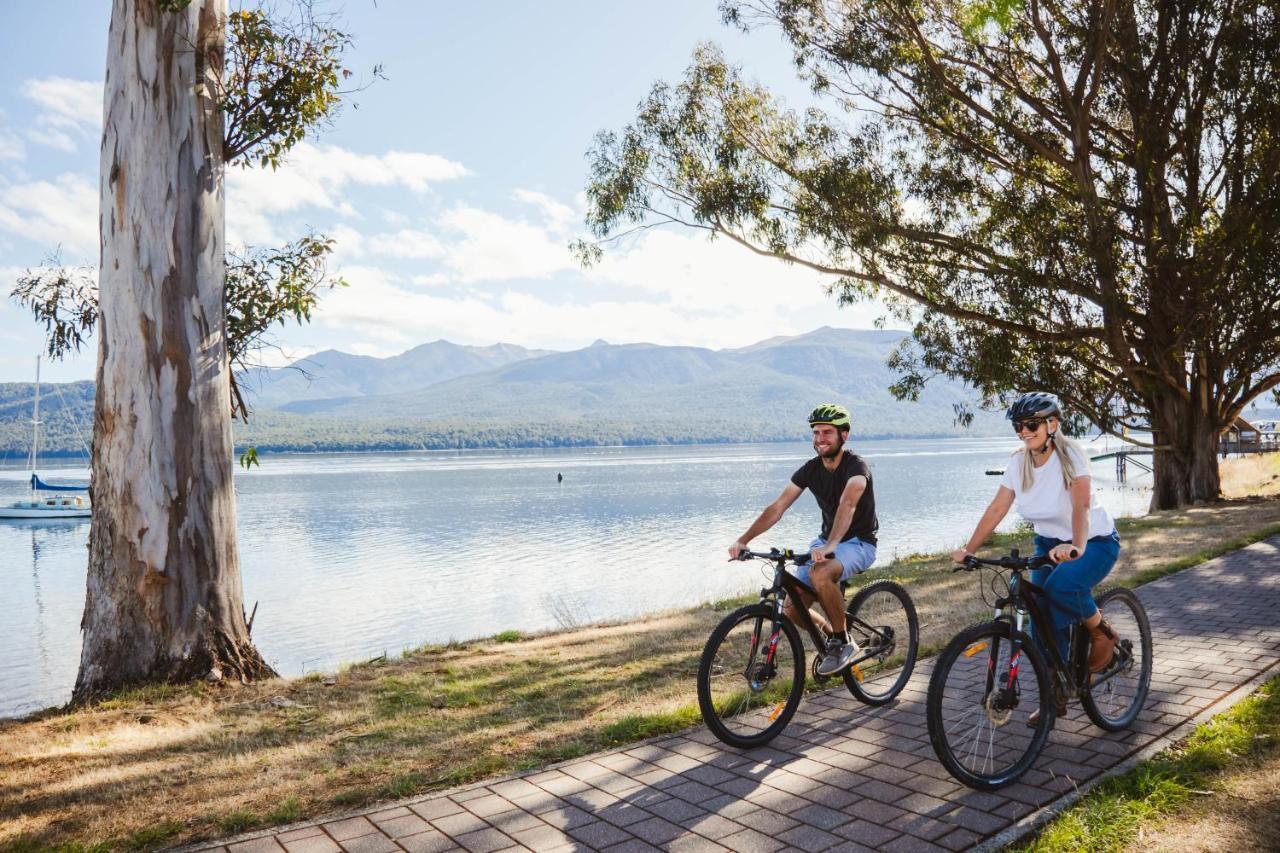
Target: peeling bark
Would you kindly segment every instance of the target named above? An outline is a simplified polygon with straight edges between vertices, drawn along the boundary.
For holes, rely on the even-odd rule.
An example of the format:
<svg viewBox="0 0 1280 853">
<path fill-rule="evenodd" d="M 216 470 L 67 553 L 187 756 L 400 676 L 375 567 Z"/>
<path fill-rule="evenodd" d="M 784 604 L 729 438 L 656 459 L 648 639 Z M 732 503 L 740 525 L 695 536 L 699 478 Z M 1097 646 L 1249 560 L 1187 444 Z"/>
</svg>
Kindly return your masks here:
<svg viewBox="0 0 1280 853">
<path fill-rule="evenodd" d="M 155 0 L 115 0 L 110 27 L 102 141 L 100 316 L 92 475 L 93 514 L 81 662 L 73 699 L 78 702 L 130 684 L 214 677 L 248 680 L 273 674 L 251 643 L 245 623 L 235 530 L 228 363 L 224 329 L 224 240 L 222 120 L 213 97 L 225 50 L 226 0 L 196 0 L 178 11 L 162 11 Z"/>
</svg>

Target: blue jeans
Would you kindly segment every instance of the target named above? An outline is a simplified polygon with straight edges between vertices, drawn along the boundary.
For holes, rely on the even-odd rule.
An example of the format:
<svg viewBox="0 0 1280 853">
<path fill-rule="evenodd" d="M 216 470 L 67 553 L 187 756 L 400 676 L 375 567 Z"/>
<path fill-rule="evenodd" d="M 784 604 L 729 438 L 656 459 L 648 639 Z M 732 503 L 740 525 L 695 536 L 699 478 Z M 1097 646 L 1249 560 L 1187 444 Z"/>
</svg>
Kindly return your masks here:
<svg viewBox="0 0 1280 853">
<path fill-rule="evenodd" d="M 1091 593 L 1092 588 L 1108 576 L 1118 558 L 1120 547 L 1118 533 L 1113 531 L 1110 535 L 1094 537 L 1087 541 L 1085 552 L 1075 560 L 1061 563 L 1053 567 L 1033 570 L 1030 574 L 1030 581 L 1046 590 L 1048 597 L 1047 615 L 1052 623 L 1058 648 L 1063 660 L 1067 661 L 1069 652 L 1068 645 L 1070 626 L 1092 616 L 1098 609 Z M 1037 535 L 1035 539 L 1036 555 L 1043 555 L 1064 541 Z M 1028 633 L 1034 634 L 1033 627 L 1029 626 Z"/>
</svg>

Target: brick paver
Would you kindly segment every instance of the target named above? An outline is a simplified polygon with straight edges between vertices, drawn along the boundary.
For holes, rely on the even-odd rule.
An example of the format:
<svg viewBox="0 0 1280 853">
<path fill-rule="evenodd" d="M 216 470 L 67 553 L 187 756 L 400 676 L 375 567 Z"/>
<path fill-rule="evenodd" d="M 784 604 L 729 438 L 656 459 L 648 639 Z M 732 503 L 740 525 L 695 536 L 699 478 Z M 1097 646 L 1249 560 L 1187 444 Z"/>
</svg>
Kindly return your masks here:
<svg viewBox="0 0 1280 853">
<path fill-rule="evenodd" d="M 1041 809 L 1097 780 L 1138 754 L 1183 733 L 1193 720 L 1241 696 L 1241 688 L 1266 676 L 1280 663 L 1280 537 L 1275 537 L 1148 585 L 1138 591 L 1151 619 L 1154 644 L 1153 678 L 1146 707 L 1132 729 L 1109 734 L 1094 728 L 1077 705 L 1057 726 L 1036 765 L 1019 782 L 994 793 L 972 791 L 956 783 L 936 761 L 926 731 L 924 701 L 932 661 L 922 661 L 898 700 L 883 708 L 864 707 L 841 688 L 808 697 L 786 731 L 768 747 L 744 752 L 721 746 L 703 727 L 569 762 L 559 766 L 338 818 L 188 848 L 229 851 L 558 850 L 858 850 L 958 850 L 1005 841 L 1035 820 Z"/>
</svg>

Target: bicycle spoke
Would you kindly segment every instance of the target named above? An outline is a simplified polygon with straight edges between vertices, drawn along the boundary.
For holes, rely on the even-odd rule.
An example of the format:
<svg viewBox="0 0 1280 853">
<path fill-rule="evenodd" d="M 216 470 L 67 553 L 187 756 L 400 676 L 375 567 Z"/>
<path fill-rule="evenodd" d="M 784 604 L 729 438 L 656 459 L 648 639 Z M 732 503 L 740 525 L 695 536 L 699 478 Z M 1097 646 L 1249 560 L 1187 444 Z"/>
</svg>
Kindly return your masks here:
<svg viewBox="0 0 1280 853">
<path fill-rule="evenodd" d="M 1117 659 L 1109 669 L 1097 674 L 1095 682 L 1082 703 L 1091 719 L 1104 729 L 1117 730 L 1128 726 L 1139 714 L 1148 689 L 1151 668 L 1149 627 L 1140 603 L 1132 593 L 1124 590 L 1114 590 L 1099 598 L 1099 608 L 1104 618 L 1116 632 L 1120 640 L 1117 650 Z"/>
<path fill-rule="evenodd" d="M 878 581 L 861 590 L 849 604 L 846 614 L 846 625 L 861 651 L 853 658 L 858 670 L 845 676 L 846 687 L 861 701 L 874 705 L 882 705 L 892 700 L 905 687 L 914 666 L 918 639 L 918 620 L 908 593 L 901 586 L 889 581 Z"/>
<path fill-rule="evenodd" d="M 803 683 L 802 663 L 796 656 L 798 641 L 788 624 L 789 636 L 782 624 L 760 614 L 753 608 L 733 614 L 714 632 L 705 651 L 699 678 L 699 702 L 704 718 L 718 737 L 736 745 L 745 745 L 770 739 L 785 725 L 791 713 L 784 710 L 798 704 Z"/>
<path fill-rule="evenodd" d="M 975 785 L 1002 784 L 1025 771 L 1039 748 L 1037 737 L 1043 738 L 1044 726 L 1032 728 L 1025 725 L 1027 711 L 1040 707 L 1039 681 L 1031 657 L 1022 649 L 1017 675 L 1010 679 L 1010 654 L 1014 645 L 999 633 L 1006 628 L 997 626 L 972 630 L 967 636 L 957 637 L 940 658 L 929 688 L 929 719 L 931 738 L 942 762 L 962 781 Z M 966 655 L 964 650 L 980 644 L 985 653 Z"/>
</svg>

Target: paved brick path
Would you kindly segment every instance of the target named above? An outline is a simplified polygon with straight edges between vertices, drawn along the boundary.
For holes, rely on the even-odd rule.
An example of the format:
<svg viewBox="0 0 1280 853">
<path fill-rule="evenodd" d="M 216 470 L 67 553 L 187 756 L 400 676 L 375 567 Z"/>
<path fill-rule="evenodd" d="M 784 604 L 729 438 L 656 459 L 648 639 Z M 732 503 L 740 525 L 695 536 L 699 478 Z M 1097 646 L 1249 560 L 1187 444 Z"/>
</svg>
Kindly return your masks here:
<svg viewBox="0 0 1280 853">
<path fill-rule="evenodd" d="M 895 851 L 955 850 L 998 844 L 1090 782 L 1143 750 L 1152 751 L 1185 732 L 1195 718 L 1220 711 L 1280 662 L 1280 536 L 1139 589 L 1151 619 L 1155 644 L 1153 681 L 1147 708 L 1131 730 L 1107 735 L 1091 725 L 1077 705 L 1057 725 L 1039 762 L 1020 782 L 995 793 L 976 792 L 956 784 L 935 759 L 925 727 L 923 702 L 932 661 L 923 661 L 899 700 L 887 708 L 866 708 L 841 689 L 806 698 L 787 731 L 768 748 L 742 752 L 724 747 L 702 728 L 502 780 L 474 785 L 341 819 L 223 841 L 212 849 L 234 853 L 287 850 L 292 853 L 530 849 L 535 851 L 586 850 L 811 851 L 891 848 Z"/>
</svg>

